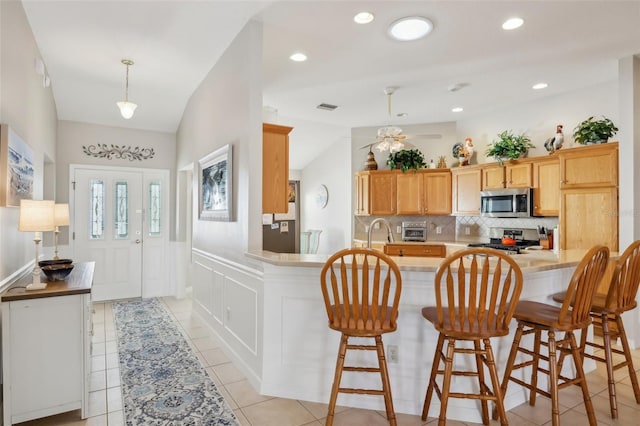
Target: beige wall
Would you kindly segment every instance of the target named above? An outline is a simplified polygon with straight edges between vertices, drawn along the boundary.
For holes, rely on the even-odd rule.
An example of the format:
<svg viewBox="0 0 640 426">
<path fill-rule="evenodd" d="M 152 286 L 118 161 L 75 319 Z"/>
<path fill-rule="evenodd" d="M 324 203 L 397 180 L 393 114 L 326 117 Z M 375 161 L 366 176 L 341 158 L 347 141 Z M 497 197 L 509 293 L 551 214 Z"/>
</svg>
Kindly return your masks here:
<svg viewBox="0 0 640 426">
<path fill-rule="evenodd" d="M 239 34 L 193 94 L 187 105 L 177 133 L 177 170 L 182 169 L 192 163 L 197 166 L 200 158 L 227 144 L 233 145 L 233 220 L 229 222 L 203 221 L 198 220 L 198 202 L 197 191 L 194 195 L 193 248 L 240 263 L 247 263 L 244 253 L 249 249 L 261 249 L 262 241 L 261 233 L 262 113 L 262 83 L 260 75 L 262 64 L 262 25 L 252 20 Z M 197 169 L 193 176 L 197 179 Z"/>
<path fill-rule="evenodd" d="M 52 87 L 44 88 L 41 77 L 34 72 L 34 60 L 41 57 L 22 6 L 19 1 L 2 1 L 0 3 L 0 122 L 9 125 L 34 150 L 35 160 L 35 185 L 34 198 L 41 199 L 43 195 L 43 166 L 45 158 L 53 163 L 56 159 L 55 147 L 56 137 L 57 113 L 52 93 Z M 17 227 L 19 209 L 0 206 L 0 282 L 4 282 L 9 276 L 33 260 L 34 253 L 33 234 L 18 232 Z"/>
</svg>

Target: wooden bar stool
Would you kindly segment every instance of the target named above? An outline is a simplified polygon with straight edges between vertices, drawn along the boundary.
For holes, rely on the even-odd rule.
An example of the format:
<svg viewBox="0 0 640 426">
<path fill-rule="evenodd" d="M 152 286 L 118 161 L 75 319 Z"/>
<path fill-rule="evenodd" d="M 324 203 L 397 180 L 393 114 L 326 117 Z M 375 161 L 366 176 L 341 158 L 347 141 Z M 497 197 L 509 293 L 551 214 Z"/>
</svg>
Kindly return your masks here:
<svg viewBox="0 0 640 426">
<path fill-rule="evenodd" d="M 636 297 L 640 283 L 640 240 L 632 243 L 624 252 L 618 260 L 606 295 L 595 294 L 590 312 L 595 330 L 601 331 L 603 344 L 588 340 L 586 329 L 581 334 L 581 352 L 583 356 L 606 364 L 611 417 L 618 418 L 617 401 L 613 371 L 627 366 L 636 402 L 640 405 L 640 389 L 622 319 L 622 314 L 637 307 Z M 604 351 L 604 356 L 586 353 L 585 349 L 587 345 Z M 553 300 L 562 304 L 566 298 L 566 292 L 553 294 Z M 615 364 L 613 363 L 613 354 L 623 355 L 625 360 Z M 615 342 L 619 338 L 623 349 L 612 348 L 611 341 Z"/>
<path fill-rule="evenodd" d="M 509 323 L 511 319 L 522 288 L 523 276 L 519 267 L 512 257 L 498 250 L 485 248 L 476 248 L 458 251 L 444 260 L 435 275 L 435 288 L 436 306 L 422 308 L 422 316 L 433 324 L 439 336 L 422 413 L 422 421 L 426 420 L 434 389 L 441 401 L 438 425 L 445 425 L 448 398 L 466 398 L 481 400 L 483 424 L 489 425 L 488 399 L 495 401 L 498 415 L 502 425 L 508 425 L 503 402 L 503 397 L 490 341 L 491 337 L 503 336 L 509 334 Z M 479 394 L 468 393 L 451 392 L 451 376 L 470 376 L 478 378 Z M 474 355 L 476 366 L 476 371 L 466 371 L 454 370 L 453 359 L 456 354 Z M 458 341 L 473 342 L 473 348 L 455 346 Z M 491 387 L 485 382 L 485 365 L 489 372 Z M 442 387 L 437 384 L 436 377 L 442 375 Z M 447 343 L 446 354 L 442 350 L 446 339 Z M 444 370 L 440 369 L 440 362 L 444 362 Z"/>
<path fill-rule="evenodd" d="M 397 424 L 393 407 L 390 384 L 382 339 L 382 334 L 395 331 L 397 327 L 398 308 L 402 284 L 400 272 L 394 261 L 388 256 L 381 252 L 369 249 L 344 249 L 331 256 L 326 262 L 321 272 L 321 285 L 330 328 L 342 333 L 338 354 L 333 384 L 325 426 L 333 425 L 334 414 L 338 393 L 383 395 L 388 422 L 393 426 Z M 343 372 L 379 373 L 382 381 L 382 389 L 360 389 L 340 387 Z M 368 350 L 377 352 L 378 367 L 344 366 L 347 350 Z M 375 339 L 374 345 L 349 344 L 350 337 Z"/>
<path fill-rule="evenodd" d="M 520 301 L 517 306 L 514 315 L 518 325 L 507 363 L 502 384 L 502 393 L 506 394 L 508 382 L 512 381 L 521 385 L 530 390 L 529 404 L 534 406 L 537 392 L 551 399 L 552 407 L 552 426 L 558 426 L 560 422 L 558 390 L 571 385 L 580 385 L 590 426 L 597 426 L 595 415 L 582 365 L 582 358 L 573 331 L 584 329 L 591 323 L 590 310 L 594 294 L 607 266 L 609 250 L 606 246 L 595 246 L 586 253 L 574 272 L 567 289 L 565 302 L 559 307 L 533 301 Z M 575 364 L 576 377 L 572 379 L 561 375 L 562 363 L 565 354 L 570 354 Z M 528 366 L 532 367 L 530 384 L 512 375 L 514 371 Z M 549 375 L 549 392 L 538 387 L 538 371 Z M 522 335 L 534 334 L 533 350 L 520 345 Z M 527 361 L 515 365 L 518 351 L 532 358 Z M 555 336 L 555 332 L 564 332 L 564 337 L 558 340 Z M 539 366 L 540 360 L 547 361 L 548 369 Z M 541 346 L 547 347 L 547 355 L 540 353 Z M 546 332 L 547 340 L 543 341 L 542 331 Z M 494 410 L 494 419 L 498 415 Z M 560 359 L 556 358 L 560 351 Z"/>
</svg>

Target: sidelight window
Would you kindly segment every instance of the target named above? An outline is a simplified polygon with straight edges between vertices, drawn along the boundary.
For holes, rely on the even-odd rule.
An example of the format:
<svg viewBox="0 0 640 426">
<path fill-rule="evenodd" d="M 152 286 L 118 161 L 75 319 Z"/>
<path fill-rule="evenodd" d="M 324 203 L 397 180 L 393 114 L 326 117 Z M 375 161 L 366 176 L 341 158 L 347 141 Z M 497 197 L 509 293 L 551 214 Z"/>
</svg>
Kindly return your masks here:
<svg viewBox="0 0 640 426">
<path fill-rule="evenodd" d="M 150 236 L 161 236 L 161 187 L 160 182 L 151 182 L 149 185 L 149 210 L 148 231 Z"/>
<path fill-rule="evenodd" d="M 105 192 L 105 185 L 103 180 L 94 180 L 92 179 L 89 184 L 90 196 L 90 201 L 91 205 L 89 219 L 90 220 L 89 227 L 90 228 L 89 233 L 90 239 L 95 240 L 104 239 L 104 208 L 105 202 L 104 198 Z"/>
<path fill-rule="evenodd" d="M 128 238 L 129 234 L 129 227 L 128 229 L 129 221 L 128 188 L 127 182 L 115 182 L 115 212 L 114 216 L 115 220 L 114 227 L 115 233 L 114 238 L 119 239 L 123 239 Z"/>
</svg>

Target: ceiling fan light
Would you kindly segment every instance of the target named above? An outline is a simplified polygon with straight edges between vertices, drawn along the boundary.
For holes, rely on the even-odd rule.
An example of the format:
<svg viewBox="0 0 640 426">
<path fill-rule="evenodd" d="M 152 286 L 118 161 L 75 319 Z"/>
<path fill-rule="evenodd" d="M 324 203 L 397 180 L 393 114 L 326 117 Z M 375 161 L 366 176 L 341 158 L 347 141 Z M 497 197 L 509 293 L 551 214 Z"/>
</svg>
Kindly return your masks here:
<svg viewBox="0 0 640 426">
<path fill-rule="evenodd" d="M 381 142 L 377 144 L 376 149 L 380 152 L 384 152 L 389 149 L 390 145 L 390 144 L 386 139 Z"/>
<path fill-rule="evenodd" d="M 128 119 L 132 118 L 137 107 L 137 104 L 131 102 L 125 101 L 119 101 L 121 102 L 117 102 L 117 105 L 123 118 Z"/>
<path fill-rule="evenodd" d="M 394 140 L 393 144 L 392 142 L 389 148 L 390 153 L 391 153 L 397 152 L 401 150 L 406 146 L 402 142 L 398 140 Z"/>
<path fill-rule="evenodd" d="M 377 133 L 378 137 L 384 138 L 388 137 L 392 137 L 400 135 L 402 133 L 402 129 L 396 126 L 386 126 L 378 129 Z"/>
</svg>

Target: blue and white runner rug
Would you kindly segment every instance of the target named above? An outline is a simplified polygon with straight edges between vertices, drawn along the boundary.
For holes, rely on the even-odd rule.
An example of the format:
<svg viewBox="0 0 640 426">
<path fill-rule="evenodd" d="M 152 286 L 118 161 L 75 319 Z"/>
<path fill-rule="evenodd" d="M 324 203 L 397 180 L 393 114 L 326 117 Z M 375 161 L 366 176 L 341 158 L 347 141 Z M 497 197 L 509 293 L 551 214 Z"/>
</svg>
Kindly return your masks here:
<svg viewBox="0 0 640 426">
<path fill-rule="evenodd" d="M 125 421 L 127 426 L 237 426 L 239 423 L 186 341 L 159 301 L 155 299 L 113 302 L 114 317 L 116 325 Z"/>
</svg>

